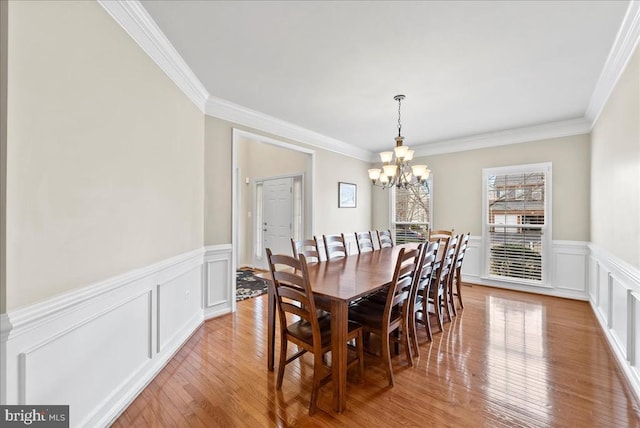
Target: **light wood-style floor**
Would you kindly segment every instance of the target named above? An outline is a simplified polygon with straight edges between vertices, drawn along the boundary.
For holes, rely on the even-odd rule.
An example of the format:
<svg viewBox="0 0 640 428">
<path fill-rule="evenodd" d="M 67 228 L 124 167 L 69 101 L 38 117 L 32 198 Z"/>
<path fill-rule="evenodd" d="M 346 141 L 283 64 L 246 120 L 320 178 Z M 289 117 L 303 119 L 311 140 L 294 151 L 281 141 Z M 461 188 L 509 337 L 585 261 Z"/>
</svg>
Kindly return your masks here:
<svg viewBox="0 0 640 428">
<path fill-rule="evenodd" d="M 337 415 L 332 409 L 332 388 L 330 383 L 321 390 L 318 414 L 308 417 L 313 357 L 309 355 L 287 366 L 282 392 L 275 391 L 275 373 L 266 370 L 266 296 L 239 302 L 237 313 L 210 320 L 203 325 L 113 425 L 117 427 L 263 427 L 270 426 L 361 427 L 424 426 L 475 427 L 640 427 L 640 405 L 617 365 L 588 303 L 483 287 L 464 286 L 465 309 L 430 343 L 421 329 L 421 355 L 416 367 L 408 367 L 403 354 L 395 357 L 396 387 L 388 388 L 382 367 L 374 359 L 367 361 L 364 383 L 358 383 L 357 377 L 350 378 L 346 411 Z"/>
</svg>

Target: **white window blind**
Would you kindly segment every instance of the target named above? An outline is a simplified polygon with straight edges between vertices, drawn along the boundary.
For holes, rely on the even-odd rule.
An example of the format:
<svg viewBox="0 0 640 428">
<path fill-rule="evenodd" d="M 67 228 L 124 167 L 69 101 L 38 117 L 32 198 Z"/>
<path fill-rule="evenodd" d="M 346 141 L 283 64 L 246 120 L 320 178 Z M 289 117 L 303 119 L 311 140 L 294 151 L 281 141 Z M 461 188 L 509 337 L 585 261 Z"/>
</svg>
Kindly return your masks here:
<svg viewBox="0 0 640 428">
<path fill-rule="evenodd" d="M 428 232 L 431 221 L 431 195 L 432 183 L 430 178 L 427 186 L 406 189 L 394 188 L 392 195 L 392 230 L 394 234 L 396 243 L 400 244 L 410 242 L 424 242 L 428 237 Z"/>
<path fill-rule="evenodd" d="M 551 163 L 488 169 L 484 170 L 484 235 L 486 254 L 486 271 L 488 277 L 495 277 L 522 282 L 529 282 L 541 284 L 545 283 L 545 254 L 550 246 L 550 193 Z"/>
</svg>

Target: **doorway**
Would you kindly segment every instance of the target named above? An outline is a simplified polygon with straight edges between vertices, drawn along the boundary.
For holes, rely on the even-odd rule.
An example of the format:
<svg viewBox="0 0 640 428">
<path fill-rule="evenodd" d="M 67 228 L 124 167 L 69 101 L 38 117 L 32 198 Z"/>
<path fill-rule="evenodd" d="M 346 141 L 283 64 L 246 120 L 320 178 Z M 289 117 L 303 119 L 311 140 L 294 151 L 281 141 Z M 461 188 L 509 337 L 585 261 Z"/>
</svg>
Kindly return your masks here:
<svg viewBox="0 0 640 428">
<path fill-rule="evenodd" d="M 233 203 L 232 222 L 233 266 L 234 270 L 241 266 L 249 266 L 266 268 L 264 253 L 265 244 L 275 251 L 291 254 L 289 238 L 312 236 L 314 228 L 314 211 L 313 207 L 315 152 L 311 149 L 240 130 L 233 129 L 233 168 L 232 195 Z M 267 188 L 272 205 L 268 207 L 263 206 L 266 182 L 274 189 Z M 291 201 L 286 202 L 284 188 L 288 190 Z M 264 215 L 270 215 L 276 220 L 263 219 Z M 277 186 L 281 186 L 282 194 L 278 195 Z M 269 232 L 266 238 L 264 232 Z"/>
</svg>

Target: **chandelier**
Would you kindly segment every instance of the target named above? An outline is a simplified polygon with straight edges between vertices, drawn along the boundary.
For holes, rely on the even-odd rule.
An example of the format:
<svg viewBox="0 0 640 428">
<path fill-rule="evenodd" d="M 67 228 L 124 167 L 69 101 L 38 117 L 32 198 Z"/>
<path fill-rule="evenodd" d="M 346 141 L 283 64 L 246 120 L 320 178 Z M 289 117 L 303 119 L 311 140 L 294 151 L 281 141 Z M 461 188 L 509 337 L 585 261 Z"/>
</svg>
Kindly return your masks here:
<svg viewBox="0 0 640 428">
<path fill-rule="evenodd" d="M 414 187 L 423 187 L 428 190 L 427 180 L 431 171 L 427 167 L 427 165 L 410 165 L 414 155 L 414 151 L 403 145 L 404 138 L 401 134 L 401 101 L 406 97 L 403 95 L 395 95 L 394 100 L 398 101 L 398 136 L 395 137 L 396 145 L 393 151 L 380 152 L 380 157 L 383 164 L 381 168 L 368 169 L 368 173 L 373 185 L 378 187 L 387 188 L 396 187 L 406 189 Z"/>
</svg>

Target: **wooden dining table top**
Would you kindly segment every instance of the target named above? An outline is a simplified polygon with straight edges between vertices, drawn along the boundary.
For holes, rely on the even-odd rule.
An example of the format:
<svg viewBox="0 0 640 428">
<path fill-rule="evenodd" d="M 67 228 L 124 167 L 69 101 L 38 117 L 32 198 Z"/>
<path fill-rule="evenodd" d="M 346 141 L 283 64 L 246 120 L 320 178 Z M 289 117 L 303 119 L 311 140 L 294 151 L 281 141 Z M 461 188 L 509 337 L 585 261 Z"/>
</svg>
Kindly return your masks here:
<svg viewBox="0 0 640 428">
<path fill-rule="evenodd" d="M 349 301 L 353 300 L 371 293 L 372 289 L 383 287 L 391 282 L 393 275 L 398 254 L 402 248 L 417 248 L 417 244 L 404 244 L 401 246 L 397 246 L 325 261 L 307 264 L 310 284 L 314 294 Z"/>
</svg>

